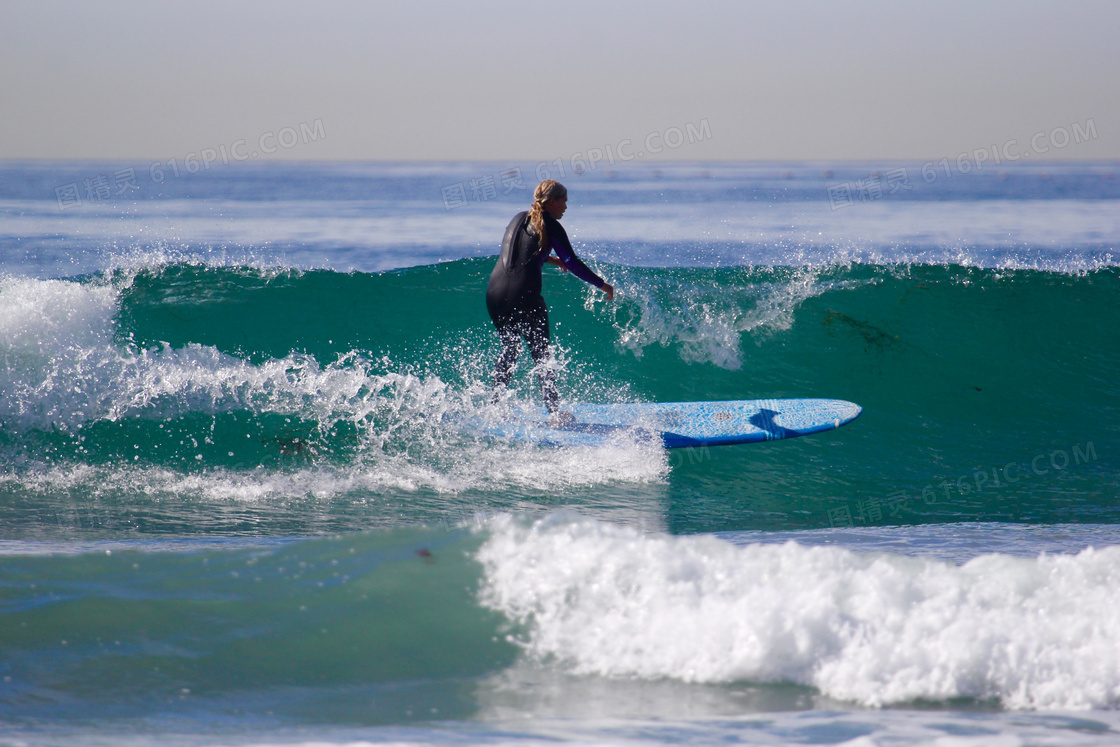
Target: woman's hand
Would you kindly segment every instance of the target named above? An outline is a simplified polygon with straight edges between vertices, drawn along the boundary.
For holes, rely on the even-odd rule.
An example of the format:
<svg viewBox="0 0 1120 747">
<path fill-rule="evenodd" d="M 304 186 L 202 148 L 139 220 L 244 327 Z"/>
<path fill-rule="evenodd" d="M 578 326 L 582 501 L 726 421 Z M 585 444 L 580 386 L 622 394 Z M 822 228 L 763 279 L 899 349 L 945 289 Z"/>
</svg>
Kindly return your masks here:
<svg viewBox="0 0 1120 747">
<path fill-rule="evenodd" d="M 605 282 L 601 289 L 606 295 L 608 301 L 613 300 L 614 292 L 613 286 Z"/>
</svg>

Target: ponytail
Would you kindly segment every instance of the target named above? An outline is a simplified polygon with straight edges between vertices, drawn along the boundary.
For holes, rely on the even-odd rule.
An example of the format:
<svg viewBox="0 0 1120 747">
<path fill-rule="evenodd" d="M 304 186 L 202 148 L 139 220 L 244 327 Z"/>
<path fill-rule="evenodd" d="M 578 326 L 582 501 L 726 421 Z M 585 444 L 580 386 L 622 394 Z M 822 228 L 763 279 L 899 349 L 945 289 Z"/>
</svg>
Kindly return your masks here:
<svg viewBox="0 0 1120 747">
<path fill-rule="evenodd" d="M 529 210 L 529 221 L 538 234 L 539 240 L 538 251 L 547 252 L 548 241 L 544 218 L 545 214 L 544 203 L 548 200 L 554 198 L 558 199 L 567 195 L 567 189 L 557 181 L 549 179 L 539 183 L 534 191 L 534 200 Z"/>
</svg>

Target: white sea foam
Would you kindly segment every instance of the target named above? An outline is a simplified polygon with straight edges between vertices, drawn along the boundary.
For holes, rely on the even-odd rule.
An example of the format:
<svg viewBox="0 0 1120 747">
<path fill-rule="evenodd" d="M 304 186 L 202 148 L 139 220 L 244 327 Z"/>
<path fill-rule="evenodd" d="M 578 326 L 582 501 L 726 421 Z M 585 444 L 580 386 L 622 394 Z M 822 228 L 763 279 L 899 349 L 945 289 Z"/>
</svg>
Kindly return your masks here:
<svg viewBox="0 0 1120 747">
<path fill-rule="evenodd" d="M 622 268 L 619 300 L 610 309 L 618 335 L 618 346 L 640 358 L 650 345 L 678 345 L 682 360 L 692 363 L 710 363 L 728 370 L 738 370 L 742 365 L 742 337 L 749 334 L 761 339 L 792 327 L 795 311 L 807 300 L 839 287 L 856 285 L 856 281 L 839 281 L 820 278 L 824 270 L 797 269 L 784 279 L 754 282 L 748 277 L 743 282 L 715 287 L 681 278 L 661 278 Z"/>
<path fill-rule="evenodd" d="M 486 385 L 476 382 L 455 388 L 436 376 L 420 376 L 395 370 L 388 361 L 367 361 L 354 352 L 326 365 L 303 353 L 254 363 L 202 344 L 144 349 L 116 338 L 117 291 L 114 286 L 67 281 L 0 278 L 0 353 L 5 364 L 0 373 L 0 423 L 18 432 L 58 430 L 76 432 L 92 422 L 131 419 L 165 420 L 196 414 L 211 415 L 234 412 L 291 416 L 316 426 L 325 433 L 338 423 L 349 423 L 356 434 L 355 457 L 344 465 L 315 463 L 273 472 L 214 469 L 186 474 L 158 466 L 42 468 L 17 476 L 25 489 L 97 492 L 142 488 L 151 493 L 246 501 L 280 497 L 326 497 L 391 490 L 449 492 L 513 486 L 546 492 L 613 482 L 659 483 L 667 471 L 667 460 L 661 448 L 623 443 L 607 449 L 541 449 L 533 446 L 479 441 L 465 436 L 453 424 L 456 413 L 473 412 L 490 397 Z"/>
<path fill-rule="evenodd" d="M 530 658 L 557 663 L 575 673 L 612 677 L 671 678 L 689 682 L 782 681 L 814 686 L 827 696 L 874 706 L 925 699 L 996 699 L 1010 709 L 1114 709 L 1120 700 L 1120 547 L 1030 558 L 987 554 L 959 566 L 940 561 L 795 544 L 736 546 L 714 537 L 672 537 L 568 517 L 554 517 L 526 526 L 508 518 L 495 519 L 478 557 L 485 567 L 484 603 L 524 626 L 523 643 Z"/>
<path fill-rule="evenodd" d="M 84 496 L 94 501 L 138 493 L 157 499 L 175 497 L 193 500 L 247 503 L 293 499 L 345 499 L 365 503 L 374 517 L 378 502 L 386 506 L 383 516 L 396 521 L 412 516 L 427 522 L 439 517 L 463 520 L 498 510 L 541 510 L 523 491 L 548 495 L 612 484 L 658 484 L 669 470 L 663 449 L 621 444 L 613 447 L 549 449 L 487 442 L 450 444 L 427 455 L 376 452 L 344 464 L 315 464 L 273 469 L 237 470 L 219 467 L 186 472 L 155 465 L 110 464 L 106 465 L 66 464 L 40 467 L 0 476 L 0 484 L 28 493 Z M 631 507 L 624 498 L 615 497 L 609 504 L 611 514 L 633 515 L 634 523 L 643 526 L 661 526 L 647 496 Z M 422 492 L 426 495 L 410 497 L 406 511 L 396 496 L 400 493 Z M 450 503 L 447 495 L 483 491 Z M 503 498 L 500 490 L 520 489 Z"/>
<path fill-rule="evenodd" d="M 113 287 L 64 281 L 7 278 L 0 281 L 0 349 L 6 365 L 0 375 L 0 418 L 23 429 L 69 428 L 98 419 L 116 420 L 131 416 L 167 418 L 190 412 L 214 413 L 234 409 L 327 415 L 344 407 L 350 417 L 359 421 L 370 413 L 357 404 L 362 392 L 423 386 L 404 376 L 390 375 L 372 381 L 361 368 L 342 365 L 321 366 L 310 356 L 294 355 L 254 365 L 209 346 L 190 344 L 181 348 L 138 349 L 115 342 L 117 292 Z M 366 397 L 372 409 L 375 397 Z"/>
</svg>

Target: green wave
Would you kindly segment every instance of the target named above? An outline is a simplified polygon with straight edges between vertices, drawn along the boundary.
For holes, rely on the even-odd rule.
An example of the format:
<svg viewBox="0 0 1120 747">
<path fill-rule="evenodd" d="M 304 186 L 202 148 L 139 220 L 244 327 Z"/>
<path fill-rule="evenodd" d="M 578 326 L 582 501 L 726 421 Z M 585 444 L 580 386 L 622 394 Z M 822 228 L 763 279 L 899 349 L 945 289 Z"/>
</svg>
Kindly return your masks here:
<svg viewBox="0 0 1120 747">
<path fill-rule="evenodd" d="M 812 397 L 847 399 L 863 406 L 863 417 L 840 431 L 787 442 L 639 457 L 646 463 L 581 465 L 474 442 L 445 423 L 444 414 L 484 404 L 498 345 L 482 301 L 491 260 L 460 261 L 377 274 L 173 264 L 81 280 L 84 285 L 116 288 L 111 350 L 97 365 L 73 362 L 98 358 L 80 333 L 46 360 L 55 374 L 11 374 L 23 394 L 8 393 L 7 412 L 34 424 L 0 432 L 10 518 L 17 523 L 73 498 L 127 505 L 144 500 L 210 500 L 232 481 L 242 502 L 247 482 L 271 485 L 261 495 L 281 501 L 343 499 L 341 525 L 439 519 L 440 506 L 462 512 L 512 503 L 595 505 L 645 503 L 676 532 L 957 521 L 1118 522 L 1120 319 L 1120 274 L 1114 267 L 1079 273 L 927 265 L 843 265 L 808 268 L 662 269 L 599 265 L 618 290 L 614 303 L 571 277 L 550 271 L 545 283 L 565 398 L 584 401 L 656 401 Z M 227 531 L 281 511 L 241 506 Z M 535 383 L 524 362 L 515 381 L 518 397 L 536 399 Z M 213 524 L 193 508 L 180 516 L 187 527 Z M 508 469 L 510 462 L 532 461 L 533 475 Z M 195 479 L 222 485 L 195 490 Z"/>
</svg>

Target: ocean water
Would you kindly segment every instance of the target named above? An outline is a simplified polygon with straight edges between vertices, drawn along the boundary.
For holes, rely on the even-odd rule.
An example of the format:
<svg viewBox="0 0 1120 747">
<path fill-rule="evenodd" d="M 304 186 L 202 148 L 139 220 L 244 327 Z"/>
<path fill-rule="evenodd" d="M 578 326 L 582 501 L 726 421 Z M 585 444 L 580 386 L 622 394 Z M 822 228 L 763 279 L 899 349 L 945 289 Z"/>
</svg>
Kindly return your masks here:
<svg viewBox="0 0 1120 747">
<path fill-rule="evenodd" d="M 133 745 L 695 743 L 902 745 L 1106 745 L 1120 740 L 1120 163 L 1050 163 L 960 171 L 917 163 L 623 164 L 557 174 L 563 164 L 216 164 L 195 171 L 143 163 L 0 163 L 0 745 Z M 580 255 L 617 288 L 614 302 L 552 267 L 544 278 L 564 399 L 597 402 L 820 397 L 857 401 L 864 415 L 839 431 L 759 445 L 667 451 L 640 442 L 599 449 L 554 449 L 475 438 L 454 423 L 487 407 L 497 343 L 482 294 L 507 221 L 527 205 L 542 165 L 570 188 L 566 227 Z M 513 385 L 516 401 L 537 402 L 535 382 L 524 360 Z"/>
</svg>

